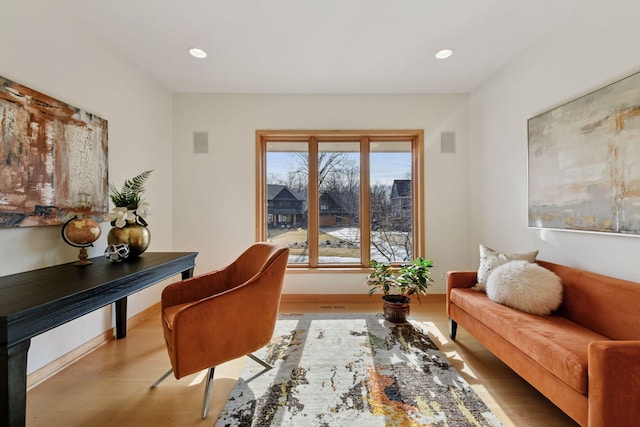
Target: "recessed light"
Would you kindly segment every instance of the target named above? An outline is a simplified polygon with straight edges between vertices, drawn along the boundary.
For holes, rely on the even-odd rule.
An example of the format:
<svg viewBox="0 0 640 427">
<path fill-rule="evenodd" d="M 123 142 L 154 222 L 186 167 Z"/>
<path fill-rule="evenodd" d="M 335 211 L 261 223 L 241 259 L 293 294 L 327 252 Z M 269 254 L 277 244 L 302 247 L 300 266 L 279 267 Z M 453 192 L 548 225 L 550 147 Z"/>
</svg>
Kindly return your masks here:
<svg viewBox="0 0 640 427">
<path fill-rule="evenodd" d="M 207 53 L 203 50 L 202 49 L 193 47 L 188 49 L 189 54 L 196 58 L 202 59 L 207 57 Z"/>
<path fill-rule="evenodd" d="M 436 51 L 435 57 L 438 59 L 445 59 L 450 57 L 453 53 L 454 52 L 450 49 L 443 49 L 437 52 Z"/>
</svg>

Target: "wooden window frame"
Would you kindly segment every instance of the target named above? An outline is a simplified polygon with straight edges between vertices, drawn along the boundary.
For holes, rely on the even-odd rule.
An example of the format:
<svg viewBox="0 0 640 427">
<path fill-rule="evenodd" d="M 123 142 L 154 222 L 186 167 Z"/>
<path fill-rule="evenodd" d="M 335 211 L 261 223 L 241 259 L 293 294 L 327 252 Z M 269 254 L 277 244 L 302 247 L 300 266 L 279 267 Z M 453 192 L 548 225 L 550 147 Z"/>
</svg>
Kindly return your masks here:
<svg viewBox="0 0 640 427">
<path fill-rule="evenodd" d="M 267 181 L 266 172 L 267 143 L 272 142 L 309 142 L 309 177 L 318 175 L 317 161 L 312 161 L 318 158 L 318 143 L 335 141 L 344 142 L 360 141 L 361 162 L 360 167 L 360 192 L 361 264 L 318 264 L 318 215 L 308 215 L 309 264 L 288 264 L 290 269 L 309 271 L 360 271 L 368 268 L 368 258 L 363 252 L 370 253 L 370 232 L 361 232 L 371 229 L 369 209 L 363 214 L 364 209 L 370 207 L 370 191 L 363 191 L 370 188 L 369 143 L 379 141 L 389 142 L 394 141 L 411 141 L 412 170 L 413 248 L 413 257 L 424 256 L 425 251 L 424 214 L 424 130 L 416 130 L 256 130 L 256 222 L 255 235 L 256 241 L 267 241 L 266 211 L 267 205 Z M 308 211 L 319 213 L 318 184 L 317 179 L 308 179 Z"/>
</svg>

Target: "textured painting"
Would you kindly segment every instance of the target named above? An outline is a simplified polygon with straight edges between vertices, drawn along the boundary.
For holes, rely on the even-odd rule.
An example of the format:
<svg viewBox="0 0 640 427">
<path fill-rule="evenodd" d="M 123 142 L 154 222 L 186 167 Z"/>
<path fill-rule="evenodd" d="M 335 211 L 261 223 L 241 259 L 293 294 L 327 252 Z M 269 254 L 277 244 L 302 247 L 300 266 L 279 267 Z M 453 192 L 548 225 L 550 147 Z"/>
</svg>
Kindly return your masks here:
<svg viewBox="0 0 640 427">
<path fill-rule="evenodd" d="M 534 227 L 638 235 L 640 231 L 640 72 L 529 120 L 528 125 L 529 147 L 529 226 Z"/>
<path fill-rule="evenodd" d="M 19 227 L 61 224 L 75 214 L 102 220 L 108 210 L 107 135 L 107 121 L 99 117 L 4 78 L 0 77 L 0 227 Z"/>
</svg>

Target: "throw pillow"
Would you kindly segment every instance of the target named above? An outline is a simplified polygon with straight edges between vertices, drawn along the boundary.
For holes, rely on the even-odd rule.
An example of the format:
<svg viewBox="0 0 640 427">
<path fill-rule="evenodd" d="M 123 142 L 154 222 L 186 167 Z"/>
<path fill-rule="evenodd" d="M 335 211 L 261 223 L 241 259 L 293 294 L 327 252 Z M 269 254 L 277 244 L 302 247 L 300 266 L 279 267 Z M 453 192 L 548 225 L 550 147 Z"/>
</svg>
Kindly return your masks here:
<svg viewBox="0 0 640 427">
<path fill-rule="evenodd" d="M 474 289 L 485 291 L 488 278 L 493 270 L 501 265 L 513 260 L 524 260 L 531 263 L 535 262 L 536 258 L 538 254 L 538 250 L 526 253 L 504 254 L 481 244 L 479 245 L 480 253 L 480 263 L 477 275 L 477 284 Z"/>
<path fill-rule="evenodd" d="M 518 260 L 506 263 L 496 268 L 491 274 L 487 282 L 486 292 L 488 297 L 495 302 L 529 313 L 541 315 L 547 315 L 558 308 L 562 301 L 562 294 L 563 290 L 560 278 L 553 272 L 535 263 L 530 263 L 526 261 Z"/>
</svg>

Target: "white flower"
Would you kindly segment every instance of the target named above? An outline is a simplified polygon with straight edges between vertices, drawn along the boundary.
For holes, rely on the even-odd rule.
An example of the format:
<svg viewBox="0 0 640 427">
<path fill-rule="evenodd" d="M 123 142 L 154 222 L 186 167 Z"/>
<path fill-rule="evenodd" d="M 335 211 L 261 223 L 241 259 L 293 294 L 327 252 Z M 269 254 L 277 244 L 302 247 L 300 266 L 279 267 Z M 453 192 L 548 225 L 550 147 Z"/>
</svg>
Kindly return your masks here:
<svg viewBox="0 0 640 427">
<path fill-rule="evenodd" d="M 123 216 L 126 211 L 126 208 L 121 207 L 117 207 L 113 209 L 113 212 L 108 213 L 105 218 L 107 221 L 112 222 L 119 218 Z"/>
<path fill-rule="evenodd" d="M 151 214 L 150 205 L 149 203 L 145 201 L 141 201 L 138 205 L 138 206 L 135 212 L 136 215 L 144 219 L 146 219 L 148 215 L 150 215 Z"/>
<path fill-rule="evenodd" d="M 117 227 L 121 228 L 126 225 L 128 220 L 132 220 L 136 219 L 134 211 L 129 210 L 125 207 L 115 207 L 112 213 L 107 213 L 106 220 L 110 222 L 114 222 Z"/>
</svg>

